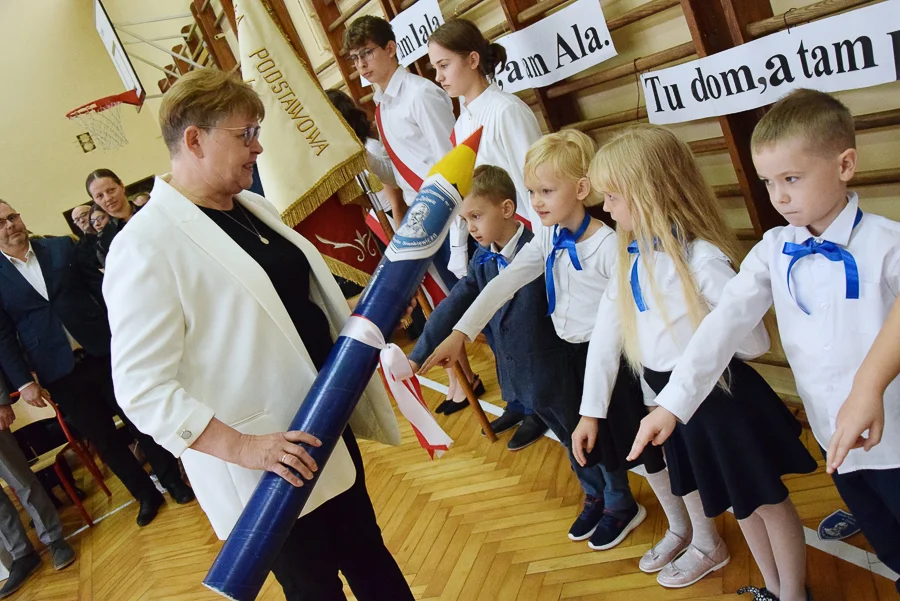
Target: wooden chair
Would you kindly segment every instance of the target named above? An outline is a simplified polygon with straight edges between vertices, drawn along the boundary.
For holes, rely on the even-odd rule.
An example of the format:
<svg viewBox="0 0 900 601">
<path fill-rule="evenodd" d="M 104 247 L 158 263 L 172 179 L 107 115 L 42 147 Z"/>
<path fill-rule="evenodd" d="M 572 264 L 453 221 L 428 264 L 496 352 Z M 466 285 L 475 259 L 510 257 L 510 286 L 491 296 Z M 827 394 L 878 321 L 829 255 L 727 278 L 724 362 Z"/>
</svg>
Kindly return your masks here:
<svg viewBox="0 0 900 601">
<path fill-rule="evenodd" d="M 45 420 L 56 419 L 60 425 L 67 442 L 39 456 L 31 462 L 30 468 L 35 474 L 52 466 L 66 493 L 78 509 L 89 527 L 94 525 L 92 519 L 63 470 L 62 465 L 66 460 L 63 454 L 68 450 L 73 450 L 91 474 L 99 486 L 109 498 L 113 495 L 106 485 L 99 469 L 82 444 L 71 433 L 56 405 L 52 401 L 45 399 L 48 404 L 44 407 L 35 407 L 24 402 L 17 402 L 13 407 L 17 417 L 10 428 L 13 432 L 28 425 Z M 18 398 L 18 392 L 12 394 L 11 398 Z"/>
</svg>

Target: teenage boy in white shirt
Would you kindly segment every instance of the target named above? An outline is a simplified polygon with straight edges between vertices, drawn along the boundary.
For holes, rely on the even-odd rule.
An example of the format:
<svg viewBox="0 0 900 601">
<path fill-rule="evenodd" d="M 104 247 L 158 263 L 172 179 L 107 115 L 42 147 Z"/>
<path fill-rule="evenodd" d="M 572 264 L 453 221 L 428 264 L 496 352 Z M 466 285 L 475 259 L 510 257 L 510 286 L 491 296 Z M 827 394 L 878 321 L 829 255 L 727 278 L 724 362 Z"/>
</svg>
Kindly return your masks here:
<svg viewBox="0 0 900 601">
<path fill-rule="evenodd" d="M 375 86 L 376 120 L 380 139 L 391 160 L 396 181 L 402 191 L 407 205 L 411 205 L 430 168 L 452 149 L 451 136 L 456 119 L 449 96 L 438 86 L 427 79 L 410 73 L 400 65 L 397 52 L 396 38 L 389 22 L 381 18 L 367 15 L 355 19 L 344 32 L 343 45 L 349 59 L 360 75 Z M 446 295 L 459 279 L 448 268 L 450 257 L 450 241 L 449 236 L 434 258 L 431 273 Z M 473 372 L 465 355 L 460 362 L 477 395 L 484 393 L 484 386 Z M 465 398 L 451 371 L 447 370 L 451 385 L 450 397 L 465 403 Z M 402 221 L 402 216 L 394 216 L 398 224 Z M 436 306 L 441 298 L 432 298 Z"/>
</svg>

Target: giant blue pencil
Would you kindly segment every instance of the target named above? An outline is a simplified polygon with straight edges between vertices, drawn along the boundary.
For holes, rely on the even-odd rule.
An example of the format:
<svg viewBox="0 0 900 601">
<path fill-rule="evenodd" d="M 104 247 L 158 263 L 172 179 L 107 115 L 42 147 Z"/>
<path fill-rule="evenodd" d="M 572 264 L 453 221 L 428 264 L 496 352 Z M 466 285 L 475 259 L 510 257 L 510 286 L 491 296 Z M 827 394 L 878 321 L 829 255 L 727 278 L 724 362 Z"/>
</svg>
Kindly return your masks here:
<svg viewBox="0 0 900 601">
<path fill-rule="evenodd" d="M 206 586 L 226 597 L 240 601 L 250 601 L 256 598 L 276 557 L 304 506 L 324 466 L 332 453 L 378 363 L 379 349 L 341 334 L 288 429 L 311 433 L 323 443 L 320 447 L 303 446 L 321 468 L 303 487 L 296 488 L 275 474 L 265 473 L 204 580 Z M 434 255 L 446 237 L 449 226 L 470 186 L 481 133 L 480 129 L 450 152 L 433 167 L 363 294 L 355 313 L 373 323 L 388 341 L 400 321 Z"/>
</svg>

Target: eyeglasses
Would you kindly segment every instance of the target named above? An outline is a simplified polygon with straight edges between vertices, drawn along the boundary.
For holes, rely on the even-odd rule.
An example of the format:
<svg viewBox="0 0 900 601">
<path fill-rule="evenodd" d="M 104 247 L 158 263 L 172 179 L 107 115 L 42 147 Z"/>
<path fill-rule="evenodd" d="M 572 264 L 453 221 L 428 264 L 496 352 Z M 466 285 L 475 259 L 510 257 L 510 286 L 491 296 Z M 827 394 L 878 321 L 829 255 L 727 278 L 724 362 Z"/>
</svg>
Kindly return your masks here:
<svg viewBox="0 0 900 601">
<path fill-rule="evenodd" d="M 199 126 L 205 129 L 215 129 L 231 131 L 243 131 L 243 136 L 244 146 L 249 147 L 252 143 L 259 138 L 261 128 L 260 124 L 255 126 L 250 126 L 243 128 L 222 127 L 210 126 Z"/>
<path fill-rule="evenodd" d="M 358 53 L 352 53 L 348 54 L 347 58 L 354 66 L 362 62 L 368 62 L 371 58 L 373 54 L 379 47 L 371 47 L 360 50 Z"/>
<path fill-rule="evenodd" d="M 0 228 L 5 228 L 9 222 L 10 223 L 15 224 L 20 222 L 21 218 L 20 214 L 13 213 L 4 218 L 0 218 Z"/>
</svg>

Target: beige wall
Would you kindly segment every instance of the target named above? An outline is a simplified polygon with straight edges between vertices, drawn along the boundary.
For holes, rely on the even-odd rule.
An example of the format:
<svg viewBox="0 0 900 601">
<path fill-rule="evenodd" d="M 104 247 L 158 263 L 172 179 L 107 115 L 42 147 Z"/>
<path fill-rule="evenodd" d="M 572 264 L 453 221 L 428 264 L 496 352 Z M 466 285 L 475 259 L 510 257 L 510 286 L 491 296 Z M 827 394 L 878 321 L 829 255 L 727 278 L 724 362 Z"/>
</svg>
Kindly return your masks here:
<svg viewBox="0 0 900 601">
<path fill-rule="evenodd" d="M 95 168 L 108 167 L 117 172 L 127 183 L 167 169 L 168 157 L 160 138 L 153 111 L 136 112 L 133 107 L 123 107 L 121 111 L 124 127 L 130 144 L 120 150 L 83 153 L 74 136 L 85 130 L 64 118 L 67 111 L 91 100 L 125 91 L 97 35 L 93 21 L 93 2 L 89 0 L 7 0 L 0 3 L 0 68 L 4 76 L 4 89 L 0 99 L 0 131 L 3 135 L 0 150 L 0 197 L 14 204 L 23 215 L 29 228 L 36 233 L 65 233 L 69 231 L 61 212 L 88 199 L 83 186 L 86 175 Z"/>
</svg>

